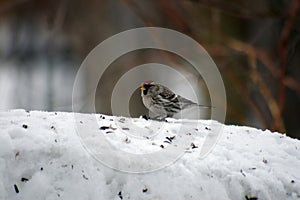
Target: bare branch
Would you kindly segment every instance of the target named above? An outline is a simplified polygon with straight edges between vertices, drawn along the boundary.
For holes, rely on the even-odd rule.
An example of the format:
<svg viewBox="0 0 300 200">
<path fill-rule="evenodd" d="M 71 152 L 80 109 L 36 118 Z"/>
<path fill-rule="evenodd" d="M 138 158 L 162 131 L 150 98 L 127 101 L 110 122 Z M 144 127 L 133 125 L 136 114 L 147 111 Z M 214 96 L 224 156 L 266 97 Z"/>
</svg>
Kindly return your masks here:
<svg viewBox="0 0 300 200">
<path fill-rule="evenodd" d="M 248 60 L 250 67 L 251 65 L 251 70 L 250 77 L 253 83 L 258 87 L 261 94 L 265 100 L 267 104 L 273 119 L 272 128 L 283 133 L 285 132 L 285 128 L 281 113 L 279 109 L 278 105 L 269 88 L 263 80 L 260 74 L 257 70 L 257 66 L 256 59 L 255 57 L 250 57 L 249 55 Z"/>
<path fill-rule="evenodd" d="M 289 37 L 293 27 L 293 25 L 299 9 L 299 0 L 293 0 L 291 5 L 291 9 L 290 10 L 289 15 L 284 24 L 281 34 L 279 42 L 279 46 L 280 68 L 279 80 L 278 99 L 278 103 L 280 112 L 282 112 L 285 103 L 286 95 L 284 80 L 286 75 L 287 62 L 288 48 L 287 49 Z"/>
<path fill-rule="evenodd" d="M 228 39 L 224 39 L 225 42 L 227 46 L 235 50 L 243 53 L 249 56 L 254 57 L 264 64 L 264 65 L 270 72 L 274 77 L 275 78 L 279 79 L 280 77 L 280 71 L 276 66 L 276 65 L 270 55 L 265 52 L 264 50 L 254 47 L 250 44 L 245 43 L 241 41 L 234 39 L 226 38 Z M 293 77 L 285 75 L 283 80 L 282 81 L 283 84 L 291 89 L 296 91 L 299 96 L 300 96 L 300 83 L 297 82 Z"/>
</svg>

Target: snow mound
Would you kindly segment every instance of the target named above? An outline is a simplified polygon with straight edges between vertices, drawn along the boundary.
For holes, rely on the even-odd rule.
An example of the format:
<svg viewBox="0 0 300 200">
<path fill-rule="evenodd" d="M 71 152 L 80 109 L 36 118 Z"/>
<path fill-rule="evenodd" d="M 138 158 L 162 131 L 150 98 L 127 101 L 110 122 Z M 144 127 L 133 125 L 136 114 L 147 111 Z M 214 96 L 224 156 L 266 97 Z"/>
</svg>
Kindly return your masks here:
<svg viewBox="0 0 300 200">
<path fill-rule="evenodd" d="M 76 114 L 80 120 L 74 120 L 74 113 L 13 110 L 0 113 L 0 200 L 61 199 L 65 200 L 131 199 L 202 199 L 206 200 L 215 199 L 271 199 L 300 199 L 300 141 L 281 134 L 248 127 L 224 126 L 222 133 L 217 144 L 206 158 L 200 158 L 201 145 L 211 131 L 209 120 L 203 121 L 197 127 L 192 123 L 186 123 L 187 129 L 178 129 L 179 123 L 167 122 L 152 122 L 151 120 L 126 118 L 102 115 Z M 183 135 L 194 138 L 182 150 L 183 154 L 171 164 L 153 172 L 145 173 L 128 173 L 116 170 L 98 160 L 87 148 L 90 144 L 94 147 L 101 143 L 100 137 L 125 154 L 133 154 L 142 157 L 152 153 L 162 153 L 172 146 L 176 148 L 181 137 L 179 132 L 187 131 Z M 80 127 L 93 132 L 83 145 L 82 140 L 76 131 Z M 99 152 L 110 158 L 110 152 L 103 149 Z M 142 162 L 131 163 L 133 167 L 146 164 Z M 97 128 L 90 125 L 95 118 L 97 122 Z M 127 156 L 122 160 L 118 160 L 120 167 Z M 162 129 L 158 134 L 156 129 Z M 131 133 L 138 132 L 138 136 Z M 148 126 L 151 121 L 152 125 Z"/>
</svg>

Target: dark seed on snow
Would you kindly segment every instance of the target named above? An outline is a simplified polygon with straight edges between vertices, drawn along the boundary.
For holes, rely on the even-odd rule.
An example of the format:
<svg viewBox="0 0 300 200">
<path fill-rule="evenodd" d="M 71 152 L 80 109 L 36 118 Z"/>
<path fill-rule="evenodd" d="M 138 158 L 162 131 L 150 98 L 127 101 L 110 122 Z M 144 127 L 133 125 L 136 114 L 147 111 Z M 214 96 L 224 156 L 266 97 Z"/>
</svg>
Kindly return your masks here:
<svg viewBox="0 0 300 200">
<path fill-rule="evenodd" d="M 28 127 L 28 125 L 24 124 L 21 126 L 25 129 L 29 128 Z"/>
<path fill-rule="evenodd" d="M 245 196 L 246 200 L 258 200 L 258 198 L 254 196 L 250 197 L 248 197 L 247 195 Z"/>
<path fill-rule="evenodd" d="M 240 170 L 241 174 L 245 177 L 246 177 L 246 174 L 242 171 L 244 170 Z"/>
<path fill-rule="evenodd" d="M 14 184 L 14 188 L 16 193 L 19 193 L 19 190 L 16 184 Z"/>
<path fill-rule="evenodd" d="M 199 147 L 197 146 L 193 143 L 191 143 L 191 148 L 194 149 Z"/>
<path fill-rule="evenodd" d="M 144 193 L 145 193 L 149 190 L 146 188 L 145 188 L 141 191 Z"/>
<path fill-rule="evenodd" d="M 120 123 L 125 123 L 125 118 L 122 118 L 120 119 L 119 120 Z"/>
<path fill-rule="evenodd" d="M 164 148 L 164 145 L 160 145 L 161 148 Z"/>
<path fill-rule="evenodd" d="M 122 192 L 121 190 L 118 194 L 119 198 L 122 200 L 123 199 Z"/>
<path fill-rule="evenodd" d="M 126 143 L 130 143 L 131 141 L 127 136 L 125 140 Z"/>
<path fill-rule="evenodd" d="M 85 180 L 89 180 L 88 179 L 83 173 L 83 177 Z"/>
<path fill-rule="evenodd" d="M 295 181 L 293 180 L 291 180 L 291 183 L 295 183 Z"/>
<path fill-rule="evenodd" d="M 115 132 L 112 131 L 107 131 L 106 134 L 113 133 Z"/>
<path fill-rule="evenodd" d="M 208 127 L 205 127 L 205 130 L 212 130 Z"/>
<path fill-rule="evenodd" d="M 166 138 L 169 142 L 169 143 L 173 142 L 171 141 L 175 139 L 175 136 L 171 136 L 173 137 L 166 137 Z"/>
<path fill-rule="evenodd" d="M 29 181 L 29 179 L 24 177 L 22 177 L 21 180 L 21 182 L 25 182 Z"/>
<path fill-rule="evenodd" d="M 102 126 L 98 129 L 103 130 L 105 130 L 111 128 L 108 126 Z"/>
</svg>

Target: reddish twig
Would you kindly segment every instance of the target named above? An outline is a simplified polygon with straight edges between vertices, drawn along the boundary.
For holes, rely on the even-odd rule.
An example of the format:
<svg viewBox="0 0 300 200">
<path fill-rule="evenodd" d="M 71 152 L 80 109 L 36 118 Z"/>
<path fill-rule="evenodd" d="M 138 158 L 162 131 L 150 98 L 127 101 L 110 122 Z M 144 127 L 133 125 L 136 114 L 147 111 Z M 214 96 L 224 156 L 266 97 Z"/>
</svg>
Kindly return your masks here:
<svg viewBox="0 0 300 200">
<path fill-rule="evenodd" d="M 169 21 L 175 25 L 178 29 L 178 30 L 182 31 L 187 34 L 192 34 L 192 31 L 189 26 L 185 19 L 182 16 L 176 9 L 174 6 L 174 2 L 169 0 L 160 0 L 160 4 L 164 11 L 164 13 Z"/>
<path fill-rule="evenodd" d="M 279 42 L 279 47 L 280 67 L 278 97 L 278 104 L 280 112 L 281 114 L 284 107 L 286 96 L 285 86 L 284 81 L 286 74 L 287 63 L 288 47 L 287 49 L 289 37 L 293 27 L 293 25 L 299 9 L 299 0 L 293 0 L 291 6 L 291 7 L 288 18 L 286 20 L 283 27 Z"/>
<path fill-rule="evenodd" d="M 250 44 L 245 43 L 235 39 L 225 38 L 223 40 L 228 47 L 236 51 L 241 52 L 249 56 L 254 57 L 264 64 L 264 65 L 270 72 L 273 76 L 275 78 L 279 79 L 280 77 L 280 70 L 277 68 L 275 63 L 269 54 L 268 54 L 263 50 L 255 47 Z M 293 90 L 300 96 L 300 83 L 297 82 L 293 77 L 286 75 L 285 75 L 283 80 L 283 84 Z"/>
</svg>

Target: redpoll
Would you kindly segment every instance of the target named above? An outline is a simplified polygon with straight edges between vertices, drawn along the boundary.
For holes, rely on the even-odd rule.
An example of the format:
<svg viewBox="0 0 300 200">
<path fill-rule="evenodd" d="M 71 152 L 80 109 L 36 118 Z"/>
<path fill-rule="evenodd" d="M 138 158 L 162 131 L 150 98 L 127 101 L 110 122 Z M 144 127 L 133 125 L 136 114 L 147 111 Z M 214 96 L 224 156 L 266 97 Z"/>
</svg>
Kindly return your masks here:
<svg viewBox="0 0 300 200">
<path fill-rule="evenodd" d="M 147 109 L 157 115 L 155 118 L 162 119 L 166 118 L 167 117 L 172 117 L 176 114 L 192 106 L 201 106 L 192 101 L 178 95 L 173 92 L 168 88 L 162 85 L 156 83 L 150 80 L 146 80 L 148 81 L 143 82 L 141 88 L 141 94 L 143 103 Z M 207 107 L 208 109 L 208 106 L 202 106 L 203 107 Z"/>
</svg>

